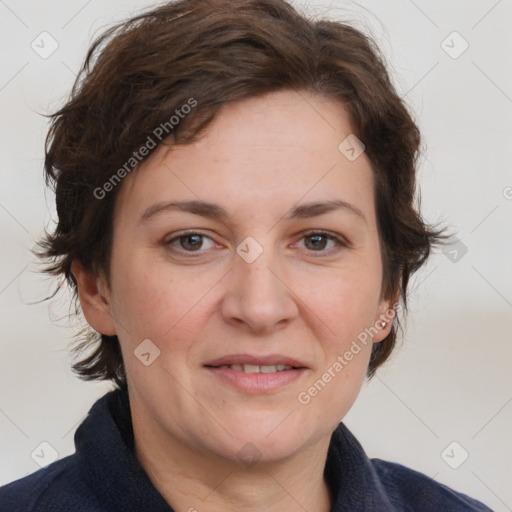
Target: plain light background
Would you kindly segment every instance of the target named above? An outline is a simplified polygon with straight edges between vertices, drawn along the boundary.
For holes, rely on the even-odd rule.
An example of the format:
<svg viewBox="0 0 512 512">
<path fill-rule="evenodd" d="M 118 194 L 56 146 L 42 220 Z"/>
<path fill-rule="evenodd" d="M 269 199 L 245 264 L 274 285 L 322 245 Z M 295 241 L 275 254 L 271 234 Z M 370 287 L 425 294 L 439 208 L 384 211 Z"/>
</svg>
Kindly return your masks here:
<svg viewBox="0 0 512 512">
<path fill-rule="evenodd" d="M 443 222 L 455 230 L 460 242 L 445 253 L 439 250 L 411 282 L 410 310 L 404 338 L 392 359 L 364 389 L 344 420 L 371 457 L 399 462 L 481 500 L 498 512 L 512 510 L 512 381 L 511 377 L 512 239 L 512 158 L 511 154 L 512 70 L 510 63 L 512 3 L 508 1 L 461 0 L 457 1 L 370 0 L 359 2 L 293 2 L 302 10 L 347 21 L 373 34 L 389 62 L 397 89 L 411 107 L 423 133 L 425 148 L 419 172 L 423 214 L 430 223 Z M 1 351 L 0 374 L 0 485 L 40 469 L 30 454 L 47 441 L 61 458 L 74 452 L 73 433 L 95 400 L 111 388 L 110 384 L 82 382 L 71 373 L 69 347 L 74 332 L 67 322 L 69 296 L 62 292 L 52 300 L 32 305 L 53 290 L 52 282 L 38 274 L 37 263 L 29 251 L 46 226 L 50 231 L 56 218 L 53 193 L 45 191 L 42 168 L 47 121 L 41 114 L 54 112 L 64 101 L 95 32 L 154 3 L 140 0 L 0 1 L 1 66 L 0 71 L 0 163 L 0 225 L 2 242 L 0 256 Z M 44 38 L 47 52 L 52 42 L 43 32 L 49 33 L 59 47 L 45 59 L 30 46 Z"/>
</svg>

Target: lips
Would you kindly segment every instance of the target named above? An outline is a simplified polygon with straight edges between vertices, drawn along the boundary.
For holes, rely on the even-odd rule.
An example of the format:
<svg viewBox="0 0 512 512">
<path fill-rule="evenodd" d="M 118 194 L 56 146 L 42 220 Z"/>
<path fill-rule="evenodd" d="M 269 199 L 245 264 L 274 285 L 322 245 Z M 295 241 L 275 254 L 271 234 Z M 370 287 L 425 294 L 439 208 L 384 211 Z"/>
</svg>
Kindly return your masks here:
<svg viewBox="0 0 512 512">
<path fill-rule="evenodd" d="M 232 354 L 210 361 L 203 365 L 211 378 L 215 379 L 216 383 L 221 383 L 235 389 L 239 392 L 251 395 L 259 395 L 278 392 L 304 380 L 310 369 L 304 362 L 279 354 L 258 355 L 250 354 Z"/>
<path fill-rule="evenodd" d="M 273 365 L 265 365 L 243 364 L 233 364 L 229 365 L 223 365 L 212 368 L 226 369 L 230 369 L 236 371 L 242 371 L 246 373 L 272 373 L 296 369 L 298 368 L 288 365 L 281 364 Z"/>
<path fill-rule="evenodd" d="M 308 368 L 305 364 L 299 360 L 278 354 L 262 355 L 258 356 L 249 354 L 232 354 L 208 362 L 204 366 L 212 368 L 218 368 L 229 369 L 249 373 L 270 373 L 290 370 L 303 369 Z"/>
</svg>

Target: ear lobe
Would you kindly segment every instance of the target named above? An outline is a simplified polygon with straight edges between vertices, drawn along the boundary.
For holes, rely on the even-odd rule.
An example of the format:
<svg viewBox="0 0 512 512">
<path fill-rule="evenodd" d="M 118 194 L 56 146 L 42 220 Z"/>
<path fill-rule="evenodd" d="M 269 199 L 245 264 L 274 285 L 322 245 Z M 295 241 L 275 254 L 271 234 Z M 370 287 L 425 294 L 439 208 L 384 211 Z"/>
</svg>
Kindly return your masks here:
<svg viewBox="0 0 512 512">
<path fill-rule="evenodd" d="M 85 269 L 78 260 L 74 260 L 71 266 L 71 270 L 77 282 L 78 288 L 78 293 L 83 313 L 89 325 L 99 332 L 103 334 L 111 336 L 116 334 L 116 330 L 108 298 L 103 291 L 101 278 Z"/>
<path fill-rule="evenodd" d="M 394 318 L 396 316 L 396 312 L 395 305 L 397 304 L 387 300 L 383 300 L 379 308 L 379 314 L 376 319 L 375 323 L 375 327 L 378 331 L 373 338 L 373 342 L 377 343 L 382 341 L 388 336 L 391 331 Z"/>
</svg>

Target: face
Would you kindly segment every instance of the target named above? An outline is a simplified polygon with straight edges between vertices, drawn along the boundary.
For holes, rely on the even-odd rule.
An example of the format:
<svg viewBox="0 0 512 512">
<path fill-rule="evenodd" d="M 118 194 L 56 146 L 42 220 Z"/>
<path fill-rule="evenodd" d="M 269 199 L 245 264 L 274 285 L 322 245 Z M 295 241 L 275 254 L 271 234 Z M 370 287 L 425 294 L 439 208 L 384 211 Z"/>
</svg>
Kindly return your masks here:
<svg viewBox="0 0 512 512">
<path fill-rule="evenodd" d="M 389 324 L 362 343 L 360 334 L 375 326 L 391 304 L 381 299 L 382 268 L 374 202 L 372 169 L 365 153 L 353 161 L 338 147 L 352 131 L 345 109 L 332 99 L 288 91 L 281 91 L 259 98 L 226 105 L 201 141 L 185 146 L 160 146 L 142 166 L 123 181 L 115 212 L 110 288 L 102 313 L 85 312 L 89 322 L 103 332 L 117 333 L 121 344 L 135 422 L 186 449 L 235 461 L 251 442 L 263 460 L 280 460 L 325 442 L 354 402 L 366 375 L 372 343 L 381 341 L 389 332 Z"/>
</svg>

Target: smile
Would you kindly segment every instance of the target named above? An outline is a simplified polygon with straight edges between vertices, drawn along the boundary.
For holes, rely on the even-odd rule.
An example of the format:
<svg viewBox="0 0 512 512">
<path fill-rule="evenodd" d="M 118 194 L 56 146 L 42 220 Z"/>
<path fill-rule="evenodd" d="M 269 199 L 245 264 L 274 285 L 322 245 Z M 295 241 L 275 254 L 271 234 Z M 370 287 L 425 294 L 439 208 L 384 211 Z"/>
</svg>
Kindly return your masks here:
<svg viewBox="0 0 512 512">
<path fill-rule="evenodd" d="M 273 365 L 266 365 L 244 364 L 232 364 L 230 365 L 221 365 L 216 368 L 223 369 L 230 369 L 235 371 L 247 373 L 251 374 L 258 373 L 264 373 L 266 374 L 279 372 L 296 369 L 298 368 L 292 366 L 283 364 Z"/>
</svg>

